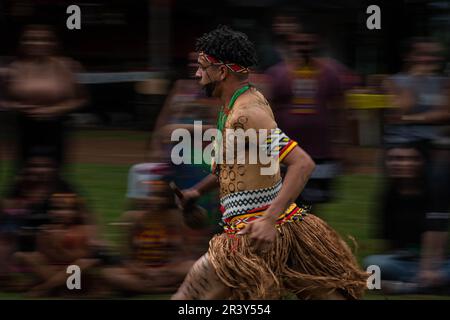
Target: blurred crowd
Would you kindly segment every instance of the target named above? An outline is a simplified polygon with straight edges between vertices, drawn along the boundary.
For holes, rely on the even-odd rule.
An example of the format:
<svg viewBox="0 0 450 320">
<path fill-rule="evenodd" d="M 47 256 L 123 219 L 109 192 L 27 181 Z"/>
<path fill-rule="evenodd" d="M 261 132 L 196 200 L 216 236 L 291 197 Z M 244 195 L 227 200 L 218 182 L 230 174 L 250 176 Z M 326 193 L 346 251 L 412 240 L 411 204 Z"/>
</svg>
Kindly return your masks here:
<svg viewBox="0 0 450 320">
<path fill-rule="evenodd" d="M 49 26 L 34 25 L 24 28 L 16 59 L 1 69 L 0 114 L 13 113 L 17 120 L 17 153 L 12 177 L 0 201 L 0 291 L 24 292 L 29 296 L 70 296 L 79 293 L 66 289 L 67 265 L 78 265 L 83 273 L 83 295 L 97 297 L 144 294 L 169 294 L 174 292 L 196 259 L 206 252 L 211 235 L 220 231 L 217 193 L 201 198 L 198 204 L 207 211 L 207 222 L 197 228 L 186 222 L 184 213 L 177 207 L 170 181 L 182 189 L 190 187 L 210 173 L 207 163 L 176 165 L 170 162 L 171 133 L 176 127 L 194 131 L 193 120 L 203 120 L 203 130 L 215 127 L 219 102 L 203 95 L 195 77 L 198 56 L 194 51 L 187 56 L 185 78 L 176 80 L 162 107 L 151 135 L 148 162 L 131 165 L 127 182 L 129 205 L 114 224 L 122 233 L 119 247 L 107 241 L 83 196 L 63 175 L 67 153 L 67 116 L 89 102 L 89 90 L 77 81 L 77 74 L 83 71 L 80 63 L 61 55 L 55 35 Z M 385 240 L 385 250 L 364 259 L 364 266 L 377 265 L 381 268 L 382 290 L 388 293 L 431 293 L 450 292 L 450 260 L 448 252 L 450 157 L 450 88 L 448 78 L 444 72 L 446 47 L 430 38 L 412 38 L 405 47 L 403 70 L 395 75 L 360 76 L 338 61 L 320 54 L 321 38 L 315 31 L 291 14 L 274 16 L 272 28 L 277 61 L 263 70 L 256 67 L 250 81 L 262 91 L 272 106 L 279 127 L 300 145 L 316 161 L 316 169 L 297 201 L 311 206 L 320 215 L 320 205 L 336 199 L 336 179 L 345 172 L 350 155 L 352 110 L 348 107 L 353 97 L 361 97 L 360 104 L 371 104 L 372 98 L 381 96 L 383 165 L 381 165 L 384 184 L 372 212 L 380 229 L 372 237 Z M 203 153 L 203 148 L 193 145 L 192 153 Z"/>
</svg>

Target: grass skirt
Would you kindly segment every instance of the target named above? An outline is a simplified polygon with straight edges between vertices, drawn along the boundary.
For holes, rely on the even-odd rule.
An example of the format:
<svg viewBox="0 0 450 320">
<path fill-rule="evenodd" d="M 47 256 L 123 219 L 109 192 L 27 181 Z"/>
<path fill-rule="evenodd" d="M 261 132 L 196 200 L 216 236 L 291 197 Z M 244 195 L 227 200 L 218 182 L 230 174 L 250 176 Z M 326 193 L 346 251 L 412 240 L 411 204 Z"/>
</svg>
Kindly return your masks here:
<svg viewBox="0 0 450 320">
<path fill-rule="evenodd" d="M 231 299 L 279 299 L 288 292 L 294 293 L 301 299 L 315 299 L 336 291 L 349 299 L 358 299 L 363 296 L 366 286 L 366 280 L 369 275 L 360 268 L 349 247 L 337 233 L 322 220 L 315 215 L 307 214 L 300 220 L 288 221 L 278 226 L 277 236 L 270 250 L 260 254 L 255 254 L 249 244 L 251 240 L 247 235 L 239 235 L 223 233 L 215 236 L 211 239 L 208 253 L 210 262 L 214 268 L 219 279 L 232 290 Z"/>
</svg>

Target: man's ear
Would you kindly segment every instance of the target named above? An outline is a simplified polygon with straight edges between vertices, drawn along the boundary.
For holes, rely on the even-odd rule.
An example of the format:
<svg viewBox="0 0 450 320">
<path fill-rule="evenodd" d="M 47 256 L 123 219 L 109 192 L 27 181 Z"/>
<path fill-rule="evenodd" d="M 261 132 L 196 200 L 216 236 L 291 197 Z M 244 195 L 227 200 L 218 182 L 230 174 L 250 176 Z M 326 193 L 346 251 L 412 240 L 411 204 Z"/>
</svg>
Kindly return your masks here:
<svg viewBox="0 0 450 320">
<path fill-rule="evenodd" d="M 225 80 L 228 76 L 228 72 L 229 72 L 228 68 L 224 65 L 221 65 L 220 68 L 220 79 L 221 81 Z"/>
</svg>

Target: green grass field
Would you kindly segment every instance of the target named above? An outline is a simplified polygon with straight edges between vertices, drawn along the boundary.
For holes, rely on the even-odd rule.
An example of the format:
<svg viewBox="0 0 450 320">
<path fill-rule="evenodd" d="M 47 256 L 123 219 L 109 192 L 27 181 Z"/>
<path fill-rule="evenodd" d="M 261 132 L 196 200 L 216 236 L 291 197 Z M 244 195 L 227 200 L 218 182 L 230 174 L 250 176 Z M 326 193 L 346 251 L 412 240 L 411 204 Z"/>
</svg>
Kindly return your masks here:
<svg viewBox="0 0 450 320">
<path fill-rule="evenodd" d="M 359 262 L 367 255 L 378 252 L 382 247 L 382 243 L 372 238 L 375 226 L 374 221 L 376 194 L 377 190 L 380 186 L 380 178 L 376 175 L 347 175 L 339 178 L 336 182 L 337 197 L 335 202 L 318 207 L 316 214 L 322 217 L 346 239 L 350 236 L 354 238 L 358 245 L 357 255 Z M 83 163 L 77 163 L 69 167 L 67 177 L 87 200 L 89 207 L 96 216 L 98 221 L 101 226 L 101 230 L 106 239 L 113 243 L 118 243 L 118 232 L 109 223 L 117 220 L 127 205 L 125 195 L 129 165 L 106 165 Z M 378 293 L 368 292 L 366 299 L 450 299 L 450 297 L 440 296 L 385 296 Z M 11 166 L 11 162 L 1 161 L 0 191 L 3 195 L 7 183 Z M 0 299 L 15 299 L 22 297 L 16 294 L 0 294 Z M 169 296 L 145 296 L 149 299 L 164 299 Z"/>
</svg>

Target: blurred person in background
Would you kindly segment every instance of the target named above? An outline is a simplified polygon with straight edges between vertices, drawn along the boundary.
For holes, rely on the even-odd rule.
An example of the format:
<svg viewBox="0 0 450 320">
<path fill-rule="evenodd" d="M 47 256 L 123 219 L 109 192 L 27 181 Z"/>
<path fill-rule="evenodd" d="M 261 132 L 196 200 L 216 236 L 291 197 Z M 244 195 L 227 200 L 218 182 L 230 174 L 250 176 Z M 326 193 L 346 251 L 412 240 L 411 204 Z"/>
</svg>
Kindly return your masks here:
<svg viewBox="0 0 450 320">
<path fill-rule="evenodd" d="M 5 197 L 2 202 L 2 211 L 0 215 L 0 229 L 1 259 L 4 265 L 3 275 L 7 278 L 12 275 L 12 271 L 15 267 L 11 259 L 13 253 L 17 251 L 32 252 L 36 250 L 36 238 L 41 226 L 50 223 L 50 218 L 48 212 L 52 195 L 56 193 L 74 193 L 74 188 L 62 178 L 55 162 L 48 150 L 37 149 L 33 149 L 25 165 L 22 169 L 15 177 L 6 193 Z"/>
<path fill-rule="evenodd" d="M 294 8 L 288 8 L 280 11 L 275 15 L 272 21 L 272 29 L 273 39 L 275 50 L 275 59 L 279 62 L 291 60 L 292 56 L 292 51 L 290 47 L 290 37 L 301 32 L 300 28 L 301 28 L 297 17 L 295 14 Z"/>
<path fill-rule="evenodd" d="M 386 114 L 384 138 L 386 143 L 401 143 L 418 142 L 423 143 L 426 147 L 431 148 L 433 142 L 441 136 L 441 125 L 448 123 L 449 118 L 448 101 L 448 79 L 441 74 L 443 64 L 442 47 L 433 40 L 425 38 L 414 38 L 409 42 L 405 59 L 405 70 L 389 78 L 386 82 L 386 89 L 392 98 L 390 102 L 393 108 Z"/>
<path fill-rule="evenodd" d="M 170 141 L 170 136 L 173 129 L 181 126 L 191 130 L 193 129 L 193 119 L 203 121 L 203 125 L 211 125 L 215 118 L 214 108 L 209 107 L 219 105 L 217 100 L 205 96 L 203 92 L 199 89 L 195 80 L 196 60 L 197 56 L 195 52 L 189 52 L 186 68 L 186 77 L 175 82 L 158 116 L 155 127 L 150 140 L 150 158 L 156 161 L 166 161 L 170 156 L 170 149 L 167 145 Z M 198 104 L 197 108 L 194 104 Z"/>
<path fill-rule="evenodd" d="M 392 109 L 386 114 L 384 138 L 386 144 L 411 143 L 420 144 L 424 150 L 424 168 L 425 192 L 428 196 L 426 205 L 427 215 L 448 219 L 450 202 L 450 145 L 449 141 L 450 107 L 450 94 L 449 79 L 442 74 L 444 62 L 442 46 L 434 40 L 426 38 L 413 38 L 408 44 L 405 59 L 405 70 L 387 80 L 386 86 L 391 98 Z M 431 272 L 425 272 L 425 276 L 431 277 Z"/>
<path fill-rule="evenodd" d="M 36 147 L 43 147 L 51 149 L 51 156 L 58 166 L 62 165 L 64 161 L 66 145 L 66 128 L 64 122 L 67 114 L 83 106 L 86 102 L 86 93 L 76 80 L 76 73 L 81 71 L 80 65 L 72 59 L 62 56 L 59 51 L 57 40 L 54 33 L 50 27 L 43 25 L 30 25 L 25 28 L 20 39 L 19 54 L 15 61 L 10 64 L 6 77 L 5 94 L 3 106 L 18 113 L 18 163 L 19 169 L 30 156 L 30 151 Z"/>
<path fill-rule="evenodd" d="M 432 195 L 426 185 L 426 168 L 427 148 L 419 144 L 412 143 L 401 145 L 391 145 L 386 149 L 385 162 L 387 176 L 385 186 L 377 215 L 381 228 L 379 235 L 387 242 L 386 253 L 367 257 L 364 261 L 364 266 L 376 265 L 380 267 L 382 283 L 380 287 L 388 293 L 437 293 L 439 288 L 445 287 L 449 288 L 450 282 L 450 257 L 448 253 L 448 215 L 437 212 L 430 212 L 429 207 Z"/>
<path fill-rule="evenodd" d="M 449 104 L 449 80 L 441 72 L 444 62 L 442 48 L 437 42 L 426 38 L 413 38 L 409 43 L 405 59 L 405 71 L 395 75 L 386 80 L 386 89 L 391 97 L 391 104 L 393 108 L 386 113 L 384 136 L 385 143 L 404 143 L 417 142 L 423 144 L 428 150 L 427 167 L 432 167 L 434 153 L 431 151 L 435 142 L 445 136 L 444 126 L 448 124 L 450 119 Z"/>
<path fill-rule="evenodd" d="M 171 149 L 177 143 L 171 140 L 172 132 L 177 129 L 184 128 L 194 135 L 194 121 L 200 121 L 202 135 L 207 129 L 214 128 L 219 102 L 217 99 L 205 95 L 194 79 L 197 65 L 197 54 L 191 51 L 188 56 L 186 67 L 185 78 L 176 81 L 164 104 L 160 113 L 151 137 L 150 150 L 150 160 L 155 163 L 166 164 L 170 166 L 169 170 L 166 170 L 167 180 L 174 181 L 176 185 L 182 188 L 186 188 L 200 181 L 209 174 L 209 167 L 204 160 L 202 164 L 191 163 L 187 164 L 173 165 L 171 159 Z M 210 224 L 217 229 L 220 216 L 217 193 L 212 193 L 199 199 L 199 204 L 206 209 L 207 209 L 210 217 Z M 203 151 L 207 144 L 203 143 L 199 149 L 192 141 L 191 149 L 192 155 L 192 159 L 200 154 L 203 160 Z M 145 170 L 150 169 L 151 165 L 139 164 L 132 170 Z M 213 233 L 205 231 L 205 238 L 209 240 Z M 139 174 L 130 172 L 130 176 Z M 207 245 L 204 248 L 206 251 Z"/>
<path fill-rule="evenodd" d="M 101 277 L 109 288 L 128 295 L 143 294 L 154 294 L 173 293 L 182 281 L 190 268 L 200 254 L 194 252 L 199 250 L 193 240 L 193 232 L 184 224 L 181 212 L 174 204 L 173 194 L 166 181 L 156 179 L 148 182 L 151 186 L 150 196 L 139 198 L 140 209 L 124 212 L 120 222 L 124 236 L 122 245 L 123 257 L 119 263 L 111 264 L 104 267 L 101 272 Z"/>
<path fill-rule="evenodd" d="M 48 222 L 48 217 L 46 213 L 48 208 L 48 201 L 53 193 L 62 192 L 73 192 L 73 188 L 68 183 L 62 179 L 54 161 L 45 150 L 33 150 L 25 166 L 22 170 L 15 178 L 9 190 L 6 194 L 6 198 L 9 202 L 7 208 L 11 209 L 16 208 L 21 211 L 25 206 L 27 214 L 24 218 L 16 221 L 21 224 L 25 223 L 29 227 L 41 225 Z M 26 247 L 33 248 L 33 242 L 27 242 Z"/>
<path fill-rule="evenodd" d="M 301 142 L 302 146 L 311 156 L 316 164 L 316 168 L 306 186 L 298 200 L 310 205 L 327 202 L 333 197 L 332 183 L 339 171 L 339 159 L 343 157 L 342 152 L 335 150 L 334 142 L 347 142 L 344 108 L 343 107 L 344 90 L 349 83 L 348 81 L 350 73 L 344 66 L 331 59 L 318 58 L 318 35 L 305 29 L 305 27 L 297 22 L 296 28 L 294 23 L 297 19 L 290 17 L 288 27 L 282 28 L 278 26 L 279 22 L 276 19 L 273 29 L 278 38 L 284 45 L 278 45 L 281 59 L 278 63 L 267 69 L 266 74 L 271 80 L 272 85 L 270 98 L 273 103 L 274 115 L 281 129 L 285 131 L 287 135 Z"/>
<path fill-rule="evenodd" d="M 95 258 L 93 249 L 96 239 L 96 229 L 91 223 L 82 201 L 75 193 L 55 193 L 51 196 L 48 214 L 48 222 L 40 227 L 37 233 L 35 251 L 18 251 L 14 255 L 18 265 L 29 269 L 34 279 L 34 283 L 25 294 L 29 296 L 47 296 L 54 295 L 59 296 L 74 293 L 87 293 L 92 287 L 92 283 L 87 271 L 99 263 L 99 260 Z M 81 290 L 68 290 L 66 283 L 68 277 L 67 268 L 71 265 L 76 265 L 81 269 L 82 277 Z"/>
<path fill-rule="evenodd" d="M 193 78 L 196 70 L 196 53 L 189 53 L 186 65 L 185 78 L 177 80 L 174 84 L 161 109 L 149 142 L 149 162 L 133 165 L 129 172 L 127 197 L 132 204 L 129 211 L 123 215 L 121 224 L 126 226 L 124 233 L 126 237 L 123 250 L 125 258 L 123 263 L 106 266 L 102 273 L 106 283 L 112 288 L 127 294 L 173 293 L 184 278 L 192 263 L 191 259 L 195 260 L 207 249 L 208 243 L 218 225 L 219 216 L 217 195 L 213 194 L 202 197 L 199 204 L 208 210 L 209 217 L 209 227 L 199 230 L 192 230 L 173 218 L 182 216 L 178 208 L 171 206 L 174 202 L 174 196 L 161 191 L 164 187 L 168 188 L 166 181 L 172 181 L 182 188 L 197 182 L 210 173 L 207 164 L 183 164 L 176 166 L 171 162 L 171 151 L 175 143 L 171 139 L 172 131 L 182 128 L 194 134 L 194 121 L 201 121 L 202 133 L 213 125 L 218 102 L 204 95 Z M 192 155 L 203 154 L 204 144 L 199 150 L 192 144 Z M 141 253 L 147 250 L 150 254 L 159 255 L 152 258 Z M 144 240 L 147 235 L 155 239 L 154 243 Z"/>
</svg>

